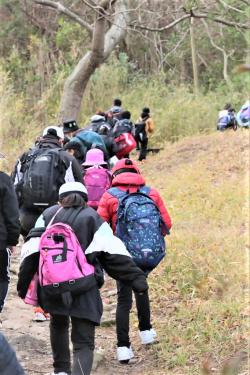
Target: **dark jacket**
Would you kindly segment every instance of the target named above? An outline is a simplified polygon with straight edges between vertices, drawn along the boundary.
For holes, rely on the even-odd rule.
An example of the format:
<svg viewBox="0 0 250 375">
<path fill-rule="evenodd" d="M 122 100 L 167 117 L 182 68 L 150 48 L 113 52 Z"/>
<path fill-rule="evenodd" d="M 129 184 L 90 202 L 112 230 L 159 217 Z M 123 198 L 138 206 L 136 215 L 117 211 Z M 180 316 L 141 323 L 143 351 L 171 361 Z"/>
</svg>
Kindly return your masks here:
<svg viewBox="0 0 250 375">
<path fill-rule="evenodd" d="M 112 157 L 117 154 L 118 150 L 118 147 L 114 140 L 114 138 L 112 136 L 104 134 L 105 135 L 101 134 L 101 136 L 105 144 L 107 151 L 108 155 L 108 159 Z"/>
<path fill-rule="evenodd" d="M 71 141 L 78 142 L 81 146 L 81 154 L 84 160 L 85 160 L 86 152 L 92 148 L 97 148 L 102 150 L 103 151 L 105 160 L 107 160 L 107 150 L 104 142 L 101 136 L 97 133 L 91 130 L 79 129 L 80 130 L 75 133 L 75 135 L 71 140 Z"/>
<path fill-rule="evenodd" d="M 24 153 L 18 160 L 15 166 L 14 170 L 12 174 L 12 179 L 14 183 L 15 189 L 18 197 L 19 205 L 20 207 L 22 204 L 22 193 L 21 188 L 23 175 L 28 164 L 30 155 L 36 148 L 49 149 L 59 149 L 59 156 L 62 163 L 62 168 L 61 179 L 58 183 L 58 191 L 62 184 L 66 182 L 65 179 L 67 173 L 70 173 L 74 179 L 74 180 L 78 182 L 82 182 L 82 173 L 81 168 L 79 164 L 75 158 L 66 151 L 61 148 L 61 146 L 56 137 L 50 135 L 46 135 L 48 136 L 43 137 L 36 146 L 27 152 Z"/>
<path fill-rule="evenodd" d="M 25 375 L 24 371 L 18 361 L 15 353 L 11 346 L 8 343 L 4 336 L 0 333 L 0 374 L 3 375 Z"/>
<path fill-rule="evenodd" d="M 142 292 L 147 289 L 147 284 L 144 273 L 136 266 L 123 244 L 118 238 L 114 236 L 111 229 L 92 208 L 88 207 L 82 209 L 75 218 L 75 208 L 64 208 L 57 214 L 53 222 L 63 222 L 71 225 L 86 255 L 89 262 L 95 266 L 97 284 L 99 283 L 102 276 L 102 272 L 100 266 L 104 268 L 109 275 L 114 278 L 130 284 L 135 291 Z M 72 305 L 70 309 L 65 306 L 61 300 L 46 300 L 41 292 L 39 297 L 41 305 L 49 312 L 53 314 L 69 315 L 89 320 L 98 325 L 102 314 L 102 305 L 98 285 L 81 295 L 74 297 Z M 37 270 L 38 264 L 39 253 L 35 253 L 25 258 L 21 264 L 17 288 L 19 296 L 24 299 L 29 284 L 34 274 Z M 43 216 L 46 226 L 50 221 L 60 206 L 56 205 L 44 211 Z"/>
<path fill-rule="evenodd" d="M 20 231 L 19 215 L 18 208 L 18 204 L 16 196 L 11 180 L 8 175 L 3 172 L 0 172 L 0 249 L 3 249 L 9 246 L 15 246 L 18 242 Z"/>
</svg>

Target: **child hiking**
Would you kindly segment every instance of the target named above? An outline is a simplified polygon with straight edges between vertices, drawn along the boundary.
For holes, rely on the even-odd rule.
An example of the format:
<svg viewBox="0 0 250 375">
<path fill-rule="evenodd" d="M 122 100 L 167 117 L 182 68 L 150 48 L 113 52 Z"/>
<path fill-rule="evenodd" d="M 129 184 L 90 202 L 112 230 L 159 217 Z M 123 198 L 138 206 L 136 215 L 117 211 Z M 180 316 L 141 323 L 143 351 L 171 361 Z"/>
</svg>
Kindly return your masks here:
<svg viewBox="0 0 250 375">
<path fill-rule="evenodd" d="M 87 207 L 87 191 L 83 184 L 76 182 L 62 184 L 59 193 L 59 204 L 45 210 L 37 220 L 36 227 L 29 233 L 30 241 L 41 234 L 39 249 L 35 254 L 32 248 L 27 252 L 21 264 L 17 288 L 19 296 L 24 299 L 27 293 L 29 285 L 37 271 L 39 273 L 38 296 L 38 303 L 51 314 L 50 331 L 54 372 L 50 375 L 89 375 L 92 367 L 94 346 L 95 328 L 100 322 L 102 311 L 102 303 L 99 288 L 103 283 L 103 276 L 102 267 L 112 277 L 125 283 L 138 293 L 144 293 L 148 287 L 144 273 L 136 266 L 124 245 L 118 238 L 114 236 L 111 229 L 91 207 Z M 73 365 L 71 370 L 69 342 L 69 320 L 72 324 L 71 338 L 73 346 Z M 28 250 L 28 242 L 25 246 Z"/>
<path fill-rule="evenodd" d="M 169 231 L 171 227 L 171 220 L 169 215 L 159 194 L 156 190 L 145 185 L 145 180 L 134 162 L 129 159 L 122 159 L 116 163 L 112 170 L 112 188 L 107 191 L 102 197 L 97 211 L 103 219 L 110 223 L 114 232 L 125 244 L 137 265 L 139 266 L 146 276 L 151 270 L 155 268 L 165 254 L 165 246 L 164 237 Z M 129 336 L 129 315 L 132 305 L 132 287 L 120 280 L 117 282 L 118 296 L 118 301 L 116 315 L 117 343 L 117 359 L 122 363 L 127 363 L 134 357 Z M 155 341 L 156 333 L 151 324 L 150 305 L 148 292 L 141 294 L 135 293 L 136 304 L 139 324 L 139 334 L 142 344 L 149 344 Z"/>
<path fill-rule="evenodd" d="M 237 124 L 235 115 L 235 111 L 231 104 L 229 103 L 227 103 L 224 107 L 224 109 L 220 111 L 219 110 L 217 126 L 217 130 L 222 131 L 224 131 L 229 128 L 237 129 Z"/>
<path fill-rule="evenodd" d="M 138 161 L 142 162 L 142 161 L 146 160 L 147 152 L 148 140 L 149 136 L 153 133 L 154 129 L 154 123 L 151 117 L 150 113 L 150 109 L 148 107 L 144 107 L 146 108 L 143 108 L 142 112 L 138 121 L 135 125 L 135 137 L 137 144 L 137 150 L 141 152 L 139 152 Z"/>
</svg>

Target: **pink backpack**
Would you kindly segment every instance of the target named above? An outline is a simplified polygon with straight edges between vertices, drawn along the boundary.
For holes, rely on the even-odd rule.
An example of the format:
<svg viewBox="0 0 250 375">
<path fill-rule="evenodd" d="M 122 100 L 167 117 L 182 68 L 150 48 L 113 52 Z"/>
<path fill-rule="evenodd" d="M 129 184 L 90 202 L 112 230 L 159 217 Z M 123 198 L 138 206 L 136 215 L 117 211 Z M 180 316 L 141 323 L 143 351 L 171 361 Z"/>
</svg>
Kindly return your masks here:
<svg viewBox="0 0 250 375">
<path fill-rule="evenodd" d="M 36 272 L 32 279 L 28 288 L 28 290 L 24 299 L 24 302 L 27 304 L 34 306 L 38 306 L 38 298 L 37 294 L 38 280 L 38 275 Z"/>
<path fill-rule="evenodd" d="M 105 191 L 109 189 L 111 185 L 111 176 L 110 171 L 100 166 L 94 166 L 87 169 L 86 168 L 85 174 L 83 178 L 83 182 L 87 189 L 88 193 L 88 205 L 96 210 L 97 208 L 100 200 Z"/>
<path fill-rule="evenodd" d="M 39 249 L 40 250 L 39 269 L 39 282 L 45 296 L 50 297 L 57 295 L 65 295 L 66 299 L 63 298 L 64 302 L 70 298 L 72 303 L 71 295 L 82 294 L 96 285 L 96 280 L 94 274 L 94 267 L 88 263 L 82 248 L 73 230 L 69 225 L 59 222 L 52 225 L 50 223 L 41 237 Z M 55 216 L 54 216 L 51 221 L 52 222 Z"/>
</svg>

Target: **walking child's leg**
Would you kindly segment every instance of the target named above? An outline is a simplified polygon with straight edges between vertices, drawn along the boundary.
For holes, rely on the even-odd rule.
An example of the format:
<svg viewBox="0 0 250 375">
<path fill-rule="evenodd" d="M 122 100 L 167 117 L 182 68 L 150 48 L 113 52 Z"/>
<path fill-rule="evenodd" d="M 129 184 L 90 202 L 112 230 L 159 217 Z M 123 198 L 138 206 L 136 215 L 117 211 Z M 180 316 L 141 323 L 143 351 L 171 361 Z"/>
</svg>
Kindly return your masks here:
<svg viewBox="0 0 250 375">
<path fill-rule="evenodd" d="M 51 314 L 50 325 L 50 337 L 52 350 L 53 354 L 53 358 L 54 362 L 53 361 L 54 372 L 57 373 L 61 372 L 70 373 L 70 360 L 69 337 L 69 316 L 57 315 Z"/>
<path fill-rule="evenodd" d="M 71 338 L 73 345 L 73 368 L 72 375 L 89 375 L 91 372 L 93 362 L 93 358 L 95 342 L 95 327 L 94 323 L 88 320 L 76 318 L 77 317 L 71 317 L 72 325 L 72 329 Z"/>
<path fill-rule="evenodd" d="M 118 297 L 116 315 L 116 321 L 117 343 L 117 347 L 125 347 L 123 346 L 130 347 L 129 332 L 129 316 L 132 305 L 132 288 L 129 286 L 121 282 L 117 282 Z"/>
<path fill-rule="evenodd" d="M 141 145 L 140 152 L 138 160 L 141 161 L 145 159 L 146 159 L 147 151 L 148 138 L 145 138 L 145 140 L 141 141 Z"/>
<path fill-rule="evenodd" d="M 10 258 L 11 254 L 9 249 L 0 249 L 0 313 L 2 311 L 7 294 L 8 290 L 9 282 L 10 279 L 9 274 L 10 262 Z"/>
<path fill-rule="evenodd" d="M 147 290 L 145 293 L 141 294 L 135 293 L 136 304 L 138 316 L 139 326 L 139 330 L 142 331 L 150 330 L 152 327 L 150 320 L 151 319 L 150 308 L 150 304 L 148 292 Z"/>
</svg>

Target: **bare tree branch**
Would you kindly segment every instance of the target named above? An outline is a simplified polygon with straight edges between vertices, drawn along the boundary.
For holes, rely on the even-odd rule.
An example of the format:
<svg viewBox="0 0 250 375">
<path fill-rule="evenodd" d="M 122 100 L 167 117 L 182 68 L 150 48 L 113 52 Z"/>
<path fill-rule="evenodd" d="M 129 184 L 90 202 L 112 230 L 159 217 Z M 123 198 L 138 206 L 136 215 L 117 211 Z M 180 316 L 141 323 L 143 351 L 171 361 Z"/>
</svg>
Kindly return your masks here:
<svg viewBox="0 0 250 375">
<path fill-rule="evenodd" d="M 235 27 L 243 29 L 250 29 L 250 24 L 244 24 L 237 22 L 232 21 L 223 19 L 223 18 L 212 15 L 209 13 L 203 12 L 205 13 L 194 13 L 193 9 L 186 14 L 167 25 L 162 27 L 150 27 L 146 25 L 135 23 L 130 24 L 130 26 L 136 29 L 140 29 L 149 31 L 154 32 L 162 32 L 166 30 L 170 29 L 179 23 L 191 17 L 202 19 L 209 19 L 214 22 L 218 23 L 223 24 L 230 27 Z M 187 12 L 185 9 L 183 10 Z"/>
<path fill-rule="evenodd" d="M 250 2 L 247 0 L 239 0 L 244 3 L 244 4 L 249 6 L 250 4 Z"/>
<path fill-rule="evenodd" d="M 229 85 L 230 81 L 228 74 L 228 62 L 229 58 L 233 55 L 234 51 L 235 50 L 231 50 L 228 54 L 226 49 L 216 44 L 210 32 L 208 25 L 204 19 L 202 19 L 202 22 L 205 28 L 209 39 L 212 46 L 221 52 L 223 56 L 223 76 L 225 80 Z"/>
<path fill-rule="evenodd" d="M 225 8 L 227 8 L 240 13 L 244 13 L 244 11 L 233 6 L 227 3 L 223 0 L 216 0 Z"/>
<path fill-rule="evenodd" d="M 92 3 L 86 0 L 82 0 L 85 5 L 86 5 L 97 13 L 101 16 L 103 16 L 103 14 L 110 15 L 107 13 L 107 9 L 112 7 L 111 6 L 118 0 L 103 0 L 98 4 L 93 5 Z"/>
<path fill-rule="evenodd" d="M 199 14 L 198 13 L 194 14 L 194 12 L 192 12 L 192 16 L 195 18 L 204 19 L 208 19 L 214 22 L 223 24 L 230 27 L 235 27 L 245 29 L 250 29 L 250 24 L 244 24 L 236 22 L 226 20 L 219 17 L 214 17 L 207 13 Z"/>
<path fill-rule="evenodd" d="M 89 33 L 91 36 L 93 33 L 93 27 L 75 13 L 67 8 L 63 5 L 61 3 L 50 0 L 34 0 L 35 3 L 39 5 L 49 7 L 54 9 L 70 18 L 85 28 Z"/>
<path fill-rule="evenodd" d="M 186 14 L 181 17 L 167 25 L 160 28 L 152 28 L 145 25 L 138 24 L 134 23 L 130 24 L 131 27 L 142 29 L 142 30 L 146 30 L 154 32 L 161 32 L 169 29 L 173 27 L 184 20 L 191 17 L 191 15 L 190 14 Z"/>
<path fill-rule="evenodd" d="M 202 22 L 206 30 L 206 32 L 208 36 L 210 42 L 212 46 L 223 53 L 224 51 L 224 49 L 216 44 L 210 32 L 207 22 L 203 19 L 202 18 Z"/>
</svg>

